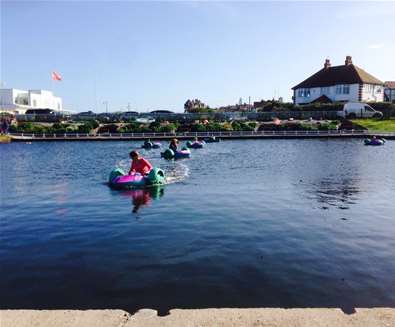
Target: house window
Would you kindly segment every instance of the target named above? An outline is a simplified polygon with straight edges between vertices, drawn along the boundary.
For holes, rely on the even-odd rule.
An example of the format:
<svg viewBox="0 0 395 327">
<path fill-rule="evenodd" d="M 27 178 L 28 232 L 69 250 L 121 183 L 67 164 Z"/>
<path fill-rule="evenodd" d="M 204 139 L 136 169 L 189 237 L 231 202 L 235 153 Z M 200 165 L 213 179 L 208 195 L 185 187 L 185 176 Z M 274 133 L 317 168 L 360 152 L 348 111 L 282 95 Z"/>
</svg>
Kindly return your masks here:
<svg viewBox="0 0 395 327">
<path fill-rule="evenodd" d="M 310 97 L 310 89 L 299 89 L 298 92 L 298 96 L 301 97 Z"/>
<path fill-rule="evenodd" d="M 343 94 L 349 94 L 350 92 L 350 86 L 348 85 L 343 85 Z"/>
<path fill-rule="evenodd" d="M 342 85 L 336 85 L 336 94 L 341 94 L 342 92 Z"/>
<path fill-rule="evenodd" d="M 330 87 L 321 87 L 321 94 L 324 94 L 322 95 L 326 94 L 330 94 Z"/>
<path fill-rule="evenodd" d="M 37 100 L 33 100 L 33 107 L 37 107 Z"/>
<path fill-rule="evenodd" d="M 366 87 L 366 91 L 370 93 L 374 92 L 373 91 L 373 85 L 369 84 L 367 84 Z"/>
</svg>

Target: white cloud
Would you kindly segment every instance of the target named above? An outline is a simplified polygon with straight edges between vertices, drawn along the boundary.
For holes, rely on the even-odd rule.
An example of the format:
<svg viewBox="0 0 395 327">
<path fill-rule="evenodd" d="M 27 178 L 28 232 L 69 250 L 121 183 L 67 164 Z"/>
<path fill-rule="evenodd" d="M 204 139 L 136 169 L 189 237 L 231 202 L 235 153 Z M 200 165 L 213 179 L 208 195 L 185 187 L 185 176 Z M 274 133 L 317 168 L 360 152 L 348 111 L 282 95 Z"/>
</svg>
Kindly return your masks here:
<svg viewBox="0 0 395 327">
<path fill-rule="evenodd" d="M 384 44 L 382 43 L 379 43 L 375 44 L 371 44 L 367 47 L 370 49 L 380 49 L 384 47 Z"/>
</svg>

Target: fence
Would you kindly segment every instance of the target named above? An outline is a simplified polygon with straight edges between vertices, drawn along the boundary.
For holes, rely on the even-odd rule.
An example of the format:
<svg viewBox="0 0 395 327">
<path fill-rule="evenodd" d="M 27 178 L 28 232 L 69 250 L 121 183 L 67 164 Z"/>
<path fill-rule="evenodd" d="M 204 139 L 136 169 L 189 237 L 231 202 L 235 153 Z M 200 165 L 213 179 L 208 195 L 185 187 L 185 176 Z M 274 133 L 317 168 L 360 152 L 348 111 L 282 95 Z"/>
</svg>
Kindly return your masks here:
<svg viewBox="0 0 395 327">
<path fill-rule="evenodd" d="M 189 139 L 196 137 L 201 138 L 210 137 L 214 136 L 220 138 L 237 138 L 282 137 L 324 137 L 347 136 L 351 136 L 360 137 L 374 134 L 384 137 L 395 137 L 395 133 L 383 132 L 379 132 L 373 133 L 368 131 L 346 130 L 334 130 L 322 131 L 316 130 L 318 131 L 229 131 L 207 132 L 164 133 L 105 133 L 97 134 L 75 133 L 50 134 L 46 133 L 10 133 L 9 135 L 15 139 L 50 140 L 71 140 L 79 139 L 84 140 L 123 139 L 168 139 L 172 138 Z"/>
</svg>

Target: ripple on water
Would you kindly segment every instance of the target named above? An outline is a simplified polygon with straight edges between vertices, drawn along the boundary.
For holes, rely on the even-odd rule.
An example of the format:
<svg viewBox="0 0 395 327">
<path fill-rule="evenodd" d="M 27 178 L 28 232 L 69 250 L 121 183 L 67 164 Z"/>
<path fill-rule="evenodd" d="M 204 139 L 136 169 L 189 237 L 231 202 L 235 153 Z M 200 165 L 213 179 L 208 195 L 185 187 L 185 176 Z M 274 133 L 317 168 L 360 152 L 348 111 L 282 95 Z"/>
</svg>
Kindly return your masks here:
<svg viewBox="0 0 395 327">
<path fill-rule="evenodd" d="M 395 306 L 395 232 L 394 215 L 395 177 L 393 170 L 395 142 L 388 141 L 383 148 L 364 147 L 359 140 L 241 140 L 207 144 L 204 149 L 192 151 L 191 160 L 167 161 L 160 158 L 160 150 L 140 151 L 153 165 L 163 168 L 167 175 L 167 186 L 143 190 L 115 191 L 105 185 L 109 173 L 115 166 L 129 170 L 128 152 L 141 146 L 141 142 L 79 142 L 16 144 L 0 148 L 1 153 L 0 292 L 3 296 L 2 308 L 122 308 L 133 311 L 145 306 L 165 311 L 170 308 L 201 307 L 290 307 L 344 307 Z"/>
</svg>

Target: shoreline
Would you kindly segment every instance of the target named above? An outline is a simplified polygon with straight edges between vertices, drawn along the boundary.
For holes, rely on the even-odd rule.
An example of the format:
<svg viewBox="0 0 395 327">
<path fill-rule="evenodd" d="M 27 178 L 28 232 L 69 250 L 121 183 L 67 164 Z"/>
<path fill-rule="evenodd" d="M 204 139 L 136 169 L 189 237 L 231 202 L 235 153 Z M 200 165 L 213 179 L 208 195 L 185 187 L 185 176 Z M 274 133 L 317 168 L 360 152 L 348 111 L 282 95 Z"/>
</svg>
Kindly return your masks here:
<svg viewBox="0 0 395 327">
<path fill-rule="evenodd" d="M 163 326 L 254 326 L 287 327 L 297 326 L 318 327 L 328 326 L 347 327 L 367 326 L 372 327 L 395 326 L 395 308 L 355 308 L 355 313 L 347 314 L 338 308 L 299 308 L 295 309 L 269 308 L 234 309 L 230 308 L 212 309 L 172 309 L 168 315 L 161 317 L 157 315 L 157 311 L 149 309 L 141 309 L 132 315 L 122 310 L 0 310 L 0 321 L 2 327 L 23 327 L 32 326 L 41 327 L 53 326 L 64 327 L 68 326 L 85 327 L 102 327 Z"/>
<path fill-rule="evenodd" d="M 214 132 L 196 133 L 192 132 L 175 134 L 171 133 L 113 133 L 94 135 L 74 133 L 75 134 L 32 134 L 28 133 L 8 134 L 13 142 L 49 141 L 47 142 L 59 141 L 126 141 L 145 140 L 149 139 L 154 140 L 168 140 L 175 138 L 182 140 L 189 140 L 197 137 L 201 139 L 215 136 L 217 138 L 222 140 L 233 139 L 298 139 L 331 138 L 371 138 L 373 135 L 390 140 L 395 139 L 395 133 L 383 132 L 355 131 L 337 130 L 335 131 L 263 131 L 255 132 L 255 131 L 225 132 Z"/>
</svg>

